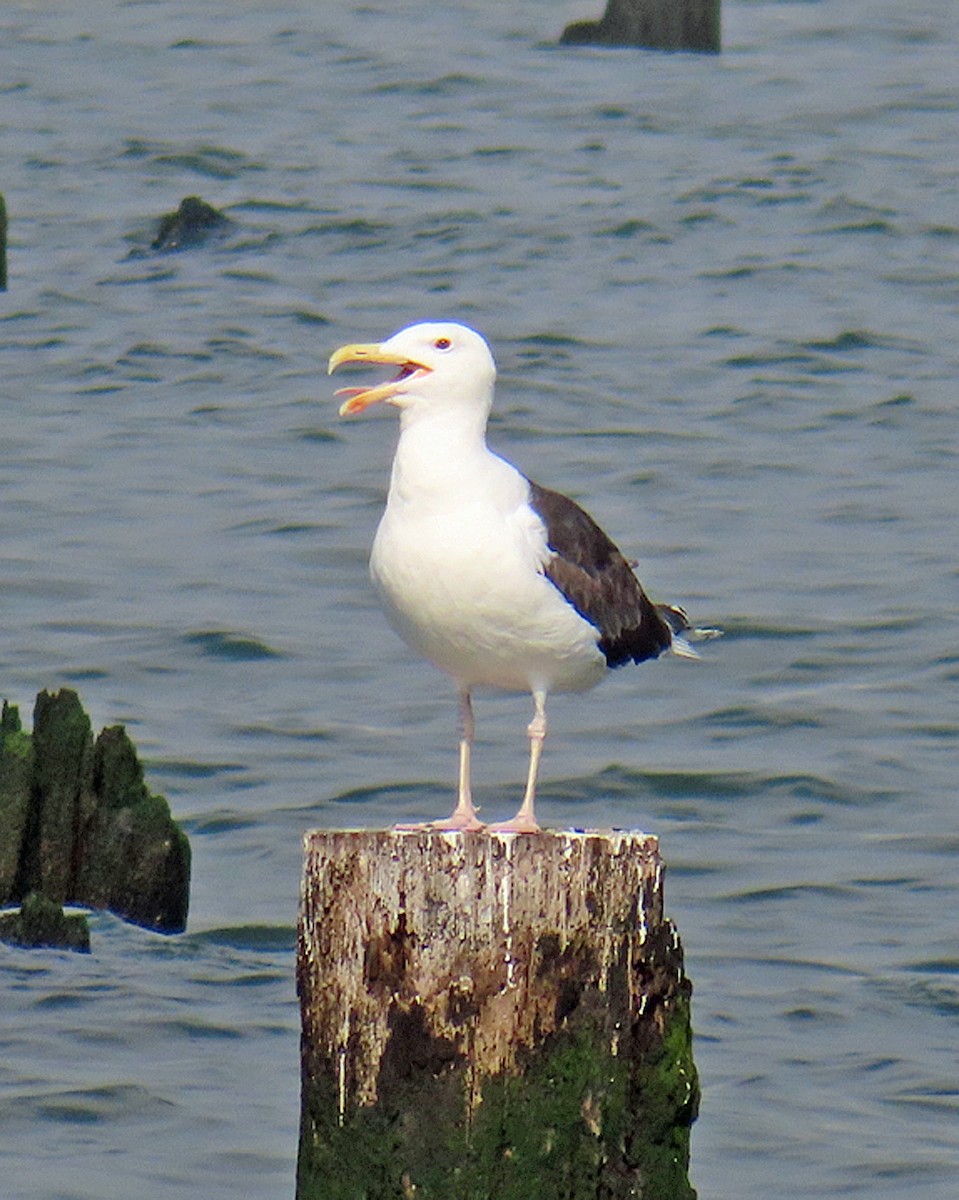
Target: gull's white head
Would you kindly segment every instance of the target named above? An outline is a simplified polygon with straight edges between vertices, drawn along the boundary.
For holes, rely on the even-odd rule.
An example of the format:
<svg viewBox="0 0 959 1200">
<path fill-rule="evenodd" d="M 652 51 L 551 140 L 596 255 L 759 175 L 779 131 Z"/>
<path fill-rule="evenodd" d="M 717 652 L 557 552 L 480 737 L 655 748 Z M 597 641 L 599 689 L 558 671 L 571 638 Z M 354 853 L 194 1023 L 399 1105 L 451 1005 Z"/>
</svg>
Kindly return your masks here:
<svg viewBox="0 0 959 1200">
<path fill-rule="evenodd" d="M 368 388 L 343 388 L 336 395 L 346 397 L 339 410 L 341 415 L 353 415 L 378 402 L 386 402 L 406 412 L 459 408 L 480 409 L 485 417 L 491 407 L 496 365 L 487 344 L 479 334 L 464 325 L 449 322 L 417 324 L 403 329 L 382 343 L 346 345 L 335 351 L 329 361 L 329 374 L 346 363 L 398 366 L 399 372 L 387 382 Z"/>
</svg>

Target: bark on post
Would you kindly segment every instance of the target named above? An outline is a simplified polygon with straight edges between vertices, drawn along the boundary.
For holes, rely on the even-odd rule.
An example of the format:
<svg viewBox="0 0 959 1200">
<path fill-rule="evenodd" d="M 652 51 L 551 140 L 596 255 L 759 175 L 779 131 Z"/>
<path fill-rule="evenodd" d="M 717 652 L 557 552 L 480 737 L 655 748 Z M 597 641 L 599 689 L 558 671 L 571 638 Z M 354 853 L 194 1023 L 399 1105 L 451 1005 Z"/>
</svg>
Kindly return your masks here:
<svg viewBox="0 0 959 1200">
<path fill-rule="evenodd" d="M 297 1193 L 299 1200 L 597 1200 L 694 1198 L 687 1179 L 689 1130 L 698 1107 L 698 1084 L 691 1053 L 689 995 L 678 935 L 663 913 L 662 870 L 657 839 L 641 833 L 544 832 L 529 836 L 396 830 L 385 832 L 316 831 L 306 835 L 297 974 L 302 1016 L 302 1110 Z"/>
<path fill-rule="evenodd" d="M 631 46 L 667 50 L 718 53 L 721 47 L 721 0 L 608 0 L 606 10 L 600 21 L 576 21 L 565 28 L 560 39 L 562 44 L 591 44 L 615 46 Z"/>
</svg>

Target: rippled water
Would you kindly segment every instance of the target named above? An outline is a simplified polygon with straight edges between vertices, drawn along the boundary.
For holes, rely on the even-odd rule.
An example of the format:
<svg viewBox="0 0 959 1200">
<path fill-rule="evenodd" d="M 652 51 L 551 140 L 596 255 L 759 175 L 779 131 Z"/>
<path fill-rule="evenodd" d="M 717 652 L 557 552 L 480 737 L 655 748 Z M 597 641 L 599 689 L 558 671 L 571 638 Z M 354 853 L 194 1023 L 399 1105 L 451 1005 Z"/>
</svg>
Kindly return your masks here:
<svg viewBox="0 0 959 1200">
<path fill-rule="evenodd" d="M 7 4 L 0 15 L 0 184 L 11 212 L 10 287 L 0 299 L 0 544 L 2 693 L 27 711 L 40 687 L 77 686 L 97 726 L 124 721 L 194 842 L 194 893 L 189 933 L 166 940 L 97 916 L 91 957 L 0 950 L 0 1175 L 10 1200 L 291 1196 L 298 1113 L 298 1023 L 292 967 L 301 831 L 313 825 L 374 825 L 446 812 L 452 787 L 454 704 L 448 688 L 392 636 L 375 607 L 364 574 L 395 432 L 391 421 L 338 422 L 324 361 L 338 343 L 382 337 L 418 317 L 455 317 L 484 330 L 501 364 L 494 444 L 536 478 L 576 495 L 640 563 L 649 590 L 728 632 L 694 666 L 673 660 L 617 674 L 593 695 L 553 701 L 541 807 L 549 823 L 638 826 L 659 834 L 669 869 L 667 901 L 687 946 L 704 1102 L 693 1136 L 693 1178 L 703 1198 L 955 1196 L 959 1149 L 956 755 L 956 322 L 959 308 L 959 14 L 948 0 L 909 10 L 888 0 L 726 4 L 720 58 L 555 48 L 564 21 L 600 12 L 601 3 L 205 3 L 88 1 L 81 5 Z M 527 700 L 494 696 L 478 703 L 477 792 L 487 814 L 512 812 L 524 767 Z M 236 222 L 227 240 L 180 256 L 149 255 L 156 217 L 198 193 Z"/>
</svg>

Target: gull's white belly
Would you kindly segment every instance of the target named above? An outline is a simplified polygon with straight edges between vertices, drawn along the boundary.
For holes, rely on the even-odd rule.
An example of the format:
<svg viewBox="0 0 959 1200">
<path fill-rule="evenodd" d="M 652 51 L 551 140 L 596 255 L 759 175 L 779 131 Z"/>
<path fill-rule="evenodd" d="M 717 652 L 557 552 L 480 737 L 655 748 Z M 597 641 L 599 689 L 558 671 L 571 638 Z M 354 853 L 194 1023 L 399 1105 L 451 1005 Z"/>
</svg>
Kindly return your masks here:
<svg viewBox="0 0 959 1200">
<path fill-rule="evenodd" d="M 402 512 L 402 520 L 388 507 L 377 532 L 370 561 L 371 575 L 389 621 L 409 645 L 465 686 L 484 685 L 512 690 L 576 691 L 594 686 L 605 674 L 605 660 L 597 645 L 598 631 L 572 608 L 541 572 L 548 553 L 537 519 L 526 507 L 505 514 L 479 502 L 459 506 L 454 511 Z"/>
</svg>

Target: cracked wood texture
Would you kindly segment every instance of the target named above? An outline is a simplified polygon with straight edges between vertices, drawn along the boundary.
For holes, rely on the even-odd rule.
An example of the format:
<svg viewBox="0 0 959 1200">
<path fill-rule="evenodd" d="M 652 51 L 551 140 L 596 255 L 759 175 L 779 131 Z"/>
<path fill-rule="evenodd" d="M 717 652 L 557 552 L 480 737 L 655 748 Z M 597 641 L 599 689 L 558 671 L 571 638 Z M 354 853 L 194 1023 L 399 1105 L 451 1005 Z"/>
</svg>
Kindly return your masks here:
<svg viewBox="0 0 959 1200">
<path fill-rule="evenodd" d="M 626 1200 L 660 1200 L 695 1197 L 687 1178 L 690 1129 L 700 1094 L 691 1052 L 689 996 L 678 935 L 663 913 L 663 872 L 657 838 L 640 833 L 543 831 L 533 835 L 392 830 L 388 831 L 316 831 L 306 835 L 297 970 L 302 1022 L 302 1104 L 297 1189 L 298 1200 Z"/>
</svg>

